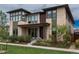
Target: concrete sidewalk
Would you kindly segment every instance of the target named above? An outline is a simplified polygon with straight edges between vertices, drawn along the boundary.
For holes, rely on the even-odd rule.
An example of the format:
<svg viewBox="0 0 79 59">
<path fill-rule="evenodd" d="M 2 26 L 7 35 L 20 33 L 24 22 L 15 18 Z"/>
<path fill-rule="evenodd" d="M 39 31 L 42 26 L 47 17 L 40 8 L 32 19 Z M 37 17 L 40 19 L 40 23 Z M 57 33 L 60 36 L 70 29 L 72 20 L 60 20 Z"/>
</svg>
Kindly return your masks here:
<svg viewBox="0 0 79 59">
<path fill-rule="evenodd" d="M 79 53 L 79 50 L 73 49 L 69 49 L 61 48 L 49 47 L 40 46 L 30 45 L 20 44 L 8 43 L 6 44 L 9 45 L 18 46 L 29 47 L 38 48 L 51 50 L 63 51 L 70 52 Z M 6 45 L 5 44 L 7 43 L 4 43 L 0 42 L 0 44 Z"/>
</svg>

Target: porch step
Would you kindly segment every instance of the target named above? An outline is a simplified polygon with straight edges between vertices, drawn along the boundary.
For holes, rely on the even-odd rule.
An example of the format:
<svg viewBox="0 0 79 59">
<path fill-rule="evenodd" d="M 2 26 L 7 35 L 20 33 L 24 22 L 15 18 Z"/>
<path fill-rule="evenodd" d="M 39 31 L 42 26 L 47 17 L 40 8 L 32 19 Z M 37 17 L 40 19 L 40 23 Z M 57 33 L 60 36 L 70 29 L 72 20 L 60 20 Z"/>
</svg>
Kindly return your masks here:
<svg viewBox="0 0 79 59">
<path fill-rule="evenodd" d="M 32 40 L 31 42 L 26 45 L 31 45 L 37 41 L 38 40 Z"/>
</svg>

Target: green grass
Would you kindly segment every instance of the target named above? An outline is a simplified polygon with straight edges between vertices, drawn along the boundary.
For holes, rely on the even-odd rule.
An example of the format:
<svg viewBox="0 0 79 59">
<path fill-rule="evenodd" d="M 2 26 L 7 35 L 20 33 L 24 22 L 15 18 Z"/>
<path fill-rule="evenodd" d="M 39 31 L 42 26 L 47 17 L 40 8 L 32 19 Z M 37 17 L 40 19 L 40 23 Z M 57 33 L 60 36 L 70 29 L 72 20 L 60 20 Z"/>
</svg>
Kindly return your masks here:
<svg viewBox="0 0 79 59">
<path fill-rule="evenodd" d="M 11 45 L 7 46 L 7 52 L 8 50 L 7 54 L 73 54 L 70 52 L 59 51 L 51 50 L 43 49 L 37 48 L 25 47 L 13 46 L 9 46 Z"/>
</svg>

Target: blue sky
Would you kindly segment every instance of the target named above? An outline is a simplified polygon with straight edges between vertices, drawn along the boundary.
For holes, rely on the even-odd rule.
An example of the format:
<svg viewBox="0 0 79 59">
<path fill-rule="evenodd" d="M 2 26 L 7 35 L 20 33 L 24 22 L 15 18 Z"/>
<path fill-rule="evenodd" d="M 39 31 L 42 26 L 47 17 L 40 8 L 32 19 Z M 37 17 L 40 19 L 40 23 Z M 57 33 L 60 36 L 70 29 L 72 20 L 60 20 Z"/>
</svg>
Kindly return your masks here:
<svg viewBox="0 0 79 59">
<path fill-rule="evenodd" d="M 31 10 L 33 11 L 34 10 L 39 10 L 41 8 L 47 7 L 51 7 L 56 5 L 60 5 L 58 4 L 0 4 L 0 10 L 4 10 L 2 11 L 6 12 L 13 9 L 22 8 L 32 11 Z M 77 28 L 79 28 L 79 4 L 69 4 L 69 6 L 75 21 L 74 27 Z"/>
</svg>

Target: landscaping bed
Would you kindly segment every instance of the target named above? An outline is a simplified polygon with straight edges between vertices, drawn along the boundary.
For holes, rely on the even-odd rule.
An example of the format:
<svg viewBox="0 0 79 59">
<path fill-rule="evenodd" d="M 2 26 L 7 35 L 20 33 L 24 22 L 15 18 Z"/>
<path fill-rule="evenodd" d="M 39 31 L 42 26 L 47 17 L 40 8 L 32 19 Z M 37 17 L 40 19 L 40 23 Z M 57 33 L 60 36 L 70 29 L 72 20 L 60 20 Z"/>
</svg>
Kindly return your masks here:
<svg viewBox="0 0 79 59">
<path fill-rule="evenodd" d="M 4 42 L 11 43 L 23 44 L 27 44 L 27 43 L 31 42 L 31 37 L 29 36 L 23 35 L 25 36 L 18 36 L 12 35 L 14 36 L 7 36 L 7 38 L 1 37 L 0 38 L 0 42 Z"/>
<path fill-rule="evenodd" d="M 70 47 L 70 43 L 62 42 L 60 41 L 56 43 L 54 42 L 50 39 L 49 40 L 41 39 L 43 40 L 39 40 L 35 43 L 33 45 L 41 46 L 54 47 L 65 48 L 69 48 Z"/>
</svg>

